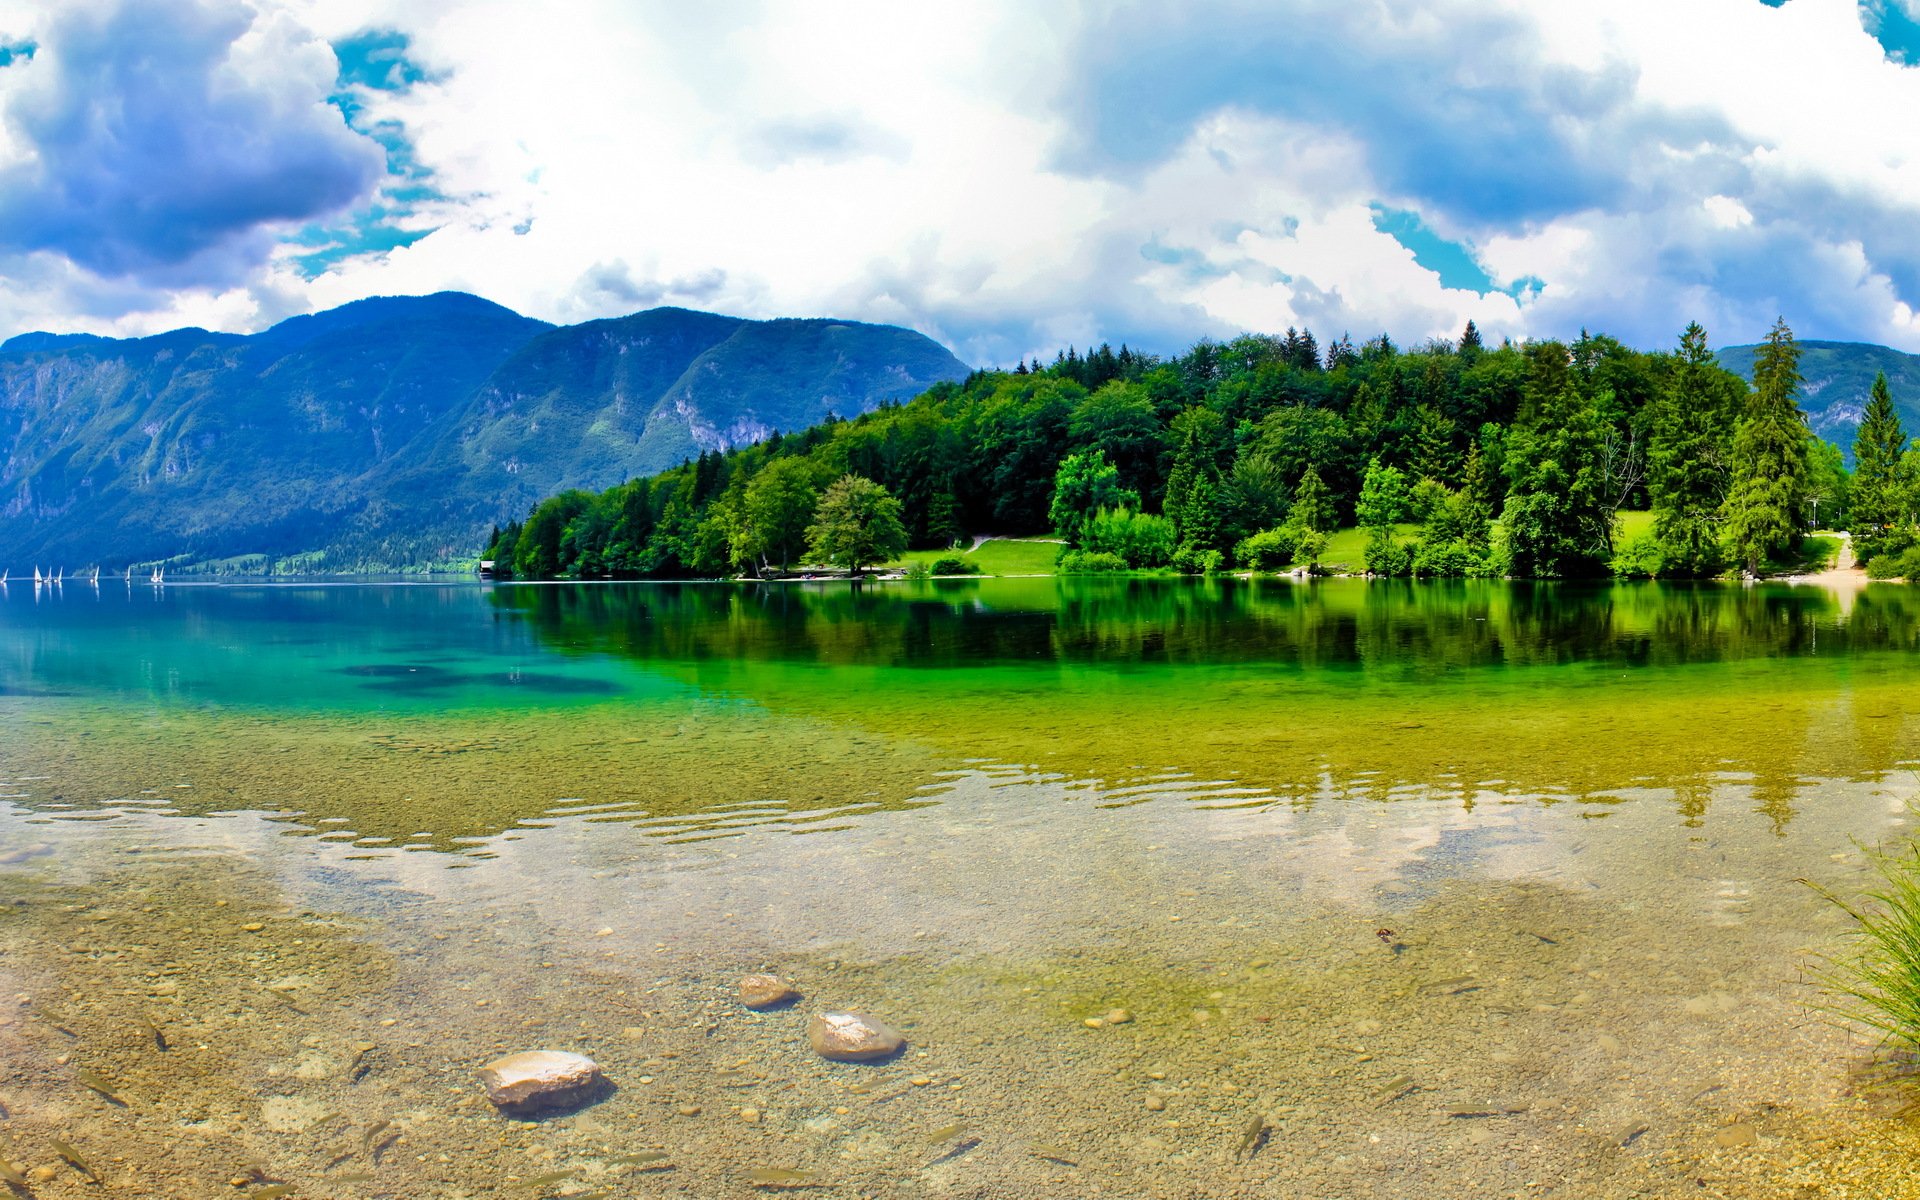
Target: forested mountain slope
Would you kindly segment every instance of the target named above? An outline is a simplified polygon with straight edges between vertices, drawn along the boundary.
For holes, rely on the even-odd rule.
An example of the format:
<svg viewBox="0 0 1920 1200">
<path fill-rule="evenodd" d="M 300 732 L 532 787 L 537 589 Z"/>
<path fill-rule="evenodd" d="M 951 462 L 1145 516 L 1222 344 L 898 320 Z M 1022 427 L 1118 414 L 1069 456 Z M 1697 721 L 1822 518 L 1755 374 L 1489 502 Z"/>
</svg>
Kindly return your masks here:
<svg viewBox="0 0 1920 1200">
<path fill-rule="evenodd" d="M 812 424 L 830 413 L 852 415 L 967 373 L 964 365 L 923 335 L 892 327 L 823 320 L 757 322 L 669 308 L 559 329 L 470 295 L 368 299 L 243 337 L 191 329 L 135 340 L 28 333 L 0 347 L 0 565 L 119 563 L 159 559 L 302 555 L 318 569 L 396 568 L 466 556 L 489 523 L 518 515 L 539 497 L 570 487 L 600 488 L 777 430 Z"/>
<path fill-rule="evenodd" d="M 1851 453 L 1852 443 L 1876 373 L 1885 372 L 1902 421 L 1909 430 L 1920 430 L 1920 357 L 1875 344 L 1802 340 L 1800 369 L 1805 381 L 1800 402 L 1814 431 Z M 1743 378 L 1750 378 L 1757 346 L 1726 347 L 1717 356 L 1722 366 Z"/>
</svg>

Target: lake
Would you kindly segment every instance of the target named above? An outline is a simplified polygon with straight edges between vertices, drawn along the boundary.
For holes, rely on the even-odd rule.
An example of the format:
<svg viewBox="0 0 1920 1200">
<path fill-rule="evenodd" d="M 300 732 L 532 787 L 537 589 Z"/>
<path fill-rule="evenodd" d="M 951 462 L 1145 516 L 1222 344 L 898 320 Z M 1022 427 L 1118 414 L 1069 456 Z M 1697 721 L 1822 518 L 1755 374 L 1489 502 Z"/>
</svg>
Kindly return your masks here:
<svg viewBox="0 0 1920 1200">
<path fill-rule="evenodd" d="M 406 1197 L 724 1195 L 795 1189 L 850 1196 L 1907 1195 L 1920 1140 L 1894 1097 L 1861 1086 L 1872 1044 L 1816 1012 L 1818 955 L 1843 949 L 1846 922 L 1806 881 L 1850 894 L 1871 882 L 1862 848 L 1909 834 L 1920 689 L 1920 593 L 1901 587 L 1011 579 L 974 582 L 806 585 L 7 585 L 0 618 L 0 1156 L 37 1171 L 35 1195 Z M 593 1056 L 615 1089 L 591 1106 L 525 1121 L 495 1112 L 473 1073 L 501 1053 L 545 1047 Z M 824 1062 L 807 1045 L 808 1014 L 825 1008 L 870 1012 L 906 1034 L 904 1053 L 871 1065 Z M 733 999 L 741 976 L 766 970 L 805 993 L 796 1007 L 755 1013 Z"/>
</svg>

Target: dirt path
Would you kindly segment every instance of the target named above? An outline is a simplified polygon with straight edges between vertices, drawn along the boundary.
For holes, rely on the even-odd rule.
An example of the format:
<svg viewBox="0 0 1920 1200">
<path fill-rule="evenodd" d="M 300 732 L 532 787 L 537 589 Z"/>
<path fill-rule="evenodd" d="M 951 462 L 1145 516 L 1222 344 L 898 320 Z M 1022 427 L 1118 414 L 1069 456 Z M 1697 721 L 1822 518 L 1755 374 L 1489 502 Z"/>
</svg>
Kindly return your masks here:
<svg viewBox="0 0 1920 1200">
<path fill-rule="evenodd" d="M 1850 534 L 1845 532 L 1836 533 L 1840 543 L 1833 566 L 1821 572 L 1788 577 L 1791 582 L 1803 582 L 1846 587 L 1861 586 L 1869 582 L 1865 570 L 1857 564 Z"/>
</svg>

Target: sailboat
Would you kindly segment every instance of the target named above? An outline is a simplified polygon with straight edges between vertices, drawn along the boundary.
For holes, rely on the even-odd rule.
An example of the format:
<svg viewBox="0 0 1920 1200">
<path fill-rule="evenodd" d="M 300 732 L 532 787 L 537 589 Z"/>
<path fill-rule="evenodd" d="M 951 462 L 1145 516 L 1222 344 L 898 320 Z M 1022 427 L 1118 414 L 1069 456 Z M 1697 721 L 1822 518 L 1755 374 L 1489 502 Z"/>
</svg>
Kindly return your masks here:
<svg viewBox="0 0 1920 1200">
<path fill-rule="evenodd" d="M 34 581 L 36 585 L 43 584 L 46 580 L 37 564 L 34 568 Z"/>
<path fill-rule="evenodd" d="M 156 566 L 153 571 L 150 578 L 151 583 L 157 585 L 163 584 L 164 580 L 164 566 Z"/>
</svg>

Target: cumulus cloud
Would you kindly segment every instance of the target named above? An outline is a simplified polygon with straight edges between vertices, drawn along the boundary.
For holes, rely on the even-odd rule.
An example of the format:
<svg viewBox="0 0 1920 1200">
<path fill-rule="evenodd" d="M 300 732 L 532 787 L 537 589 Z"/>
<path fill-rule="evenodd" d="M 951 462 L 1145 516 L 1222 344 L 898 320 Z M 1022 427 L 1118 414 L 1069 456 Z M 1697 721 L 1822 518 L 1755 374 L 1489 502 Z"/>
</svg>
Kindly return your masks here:
<svg viewBox="0 0 1920 1200">
<path fill-rule="evenodd" d="M 276 233 L 290 224 L 341 209 L 365 195 L 385 172 L 381 147 L 352 131 L 327 100 L 338 70 L 330 47 L 284 15 L 263 16 L 236 0 L 187 0 L 162 6 L 129 0 L 63 4 L 37 33 L 37 50 L 29 62 L 8 67 L 0 100 L 9 137 L 0 164 L 0 245 L 19 253 L 51 252 L 99 276 L 220 287 L 237 282 L 267 259 Z"/>
<path fill-rule="evenodd" d="M 1920 157 L 1898 116 L 1920 109 L 1920 76 L 1896 51 L 1916 0 L 1695 0 L 1683 6 L 1654 0 L 1134 0 L 1096 5 L 999 0 L 941 7 L 858 0 L 782 5 L 575 0 L 529 15 L 515 0 L 253 0 L 169 6 L 166 29 L 130 7 L 43 5 L 38 23 L 14 23 L 0 0 L 0 43 L 36 46 L 0 73 L 0 275 L 79 327 L 150 328 L 190 313 L 243 322 L 374 295 L 464 288 L 549 320 L 580 320 L 668 302 L 756 316 L 829 314 L 914 325 L 982 364 L 1109 338 L 1168 352 L 1202 336 L 1310 325 L 1323 336 L 1388 332 L 1401 342 L 1455 334 L 1469 317 L 1494 336 L 1568 336 L 1587 326 L 1653 346 L 1700 318 L 1719 341 L 1752 340 L 1783 312 L 1803 336 L 1856 338 L 1920 349 Z M 355 127 L 382 137 L 390 158 L 378 201 L 380 153 L 324 103 L 333 86 L 348 91 Z M 76 270 L 127 286 L 76 288 Z"/>
</svg>

